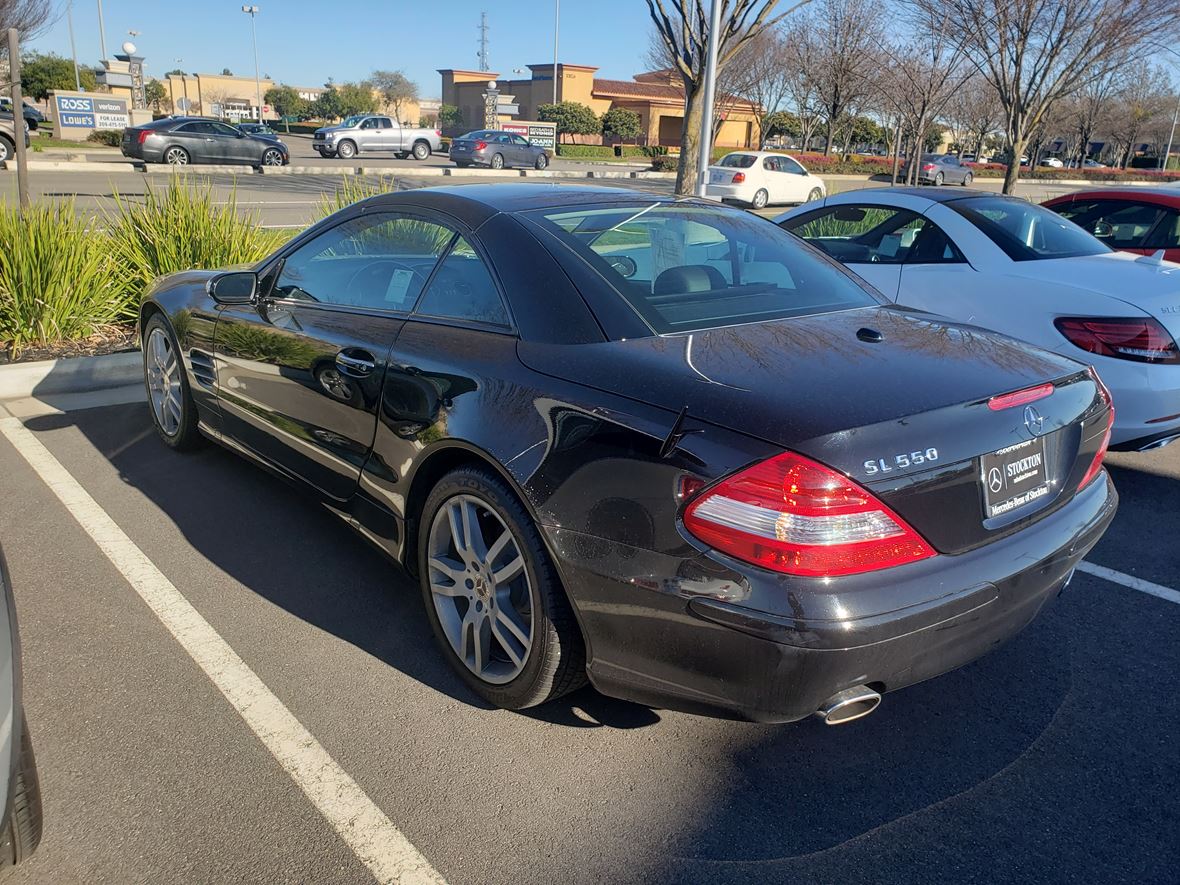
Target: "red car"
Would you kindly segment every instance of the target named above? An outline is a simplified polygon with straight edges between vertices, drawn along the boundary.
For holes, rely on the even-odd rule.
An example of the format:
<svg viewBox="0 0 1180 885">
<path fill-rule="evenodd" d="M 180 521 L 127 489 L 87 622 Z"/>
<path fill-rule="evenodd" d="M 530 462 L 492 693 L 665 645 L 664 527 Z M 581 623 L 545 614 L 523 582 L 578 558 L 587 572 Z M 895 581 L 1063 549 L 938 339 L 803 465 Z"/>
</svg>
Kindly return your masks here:
<svg viewBox="0 0 1180 885">
<path fill-rule="evenodd" d="M 1167 260 L 1180 262 L 1180 186 L 1158 186 L 1154 187 L 1115 187 L 1077 192 L 1045 201 L 1043 205 L 1076 223 L 1113 249 L 1147 255 L 1163 249 Z"/>
</svg>

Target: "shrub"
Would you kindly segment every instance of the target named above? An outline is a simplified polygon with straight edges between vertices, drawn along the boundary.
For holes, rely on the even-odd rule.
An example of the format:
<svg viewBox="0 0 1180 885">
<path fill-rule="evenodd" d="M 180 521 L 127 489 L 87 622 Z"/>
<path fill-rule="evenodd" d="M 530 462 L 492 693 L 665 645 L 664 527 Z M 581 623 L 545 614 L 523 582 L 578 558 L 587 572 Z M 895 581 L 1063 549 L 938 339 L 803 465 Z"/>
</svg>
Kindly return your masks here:
<svg viewBox="0 0 1180 885">
<path fill-rule="evenodd" d="M 614 148 L 610 146 L 594 145 L 559 144 L 557 148 L 557 154 L 562 157 L 571 158 L 597 158 L 614 156 Z"/>
<path fill-rule="evenodd" d="M 652 158 L 651 171 L 660 172 L 674 172 L 679 170 L 679 158 L 666 155 L 660 155 Z"/>
<path fill-rule="evenodd" d="M 130 297 L 135 303 L 154 278 L 161 275 L 196 268 L 216 268 L 230 265 L 254 263 L 267 255 L 292 235 L 290 231 L 274 231 L 260 228 L 255 215 L 239 215 L 233 193 L 224 205 L 215 205 L 211 188 L 201 189 L 176 177 L 162 193 L 148 185 L 141 203 L 132 203 L 115 194 L 119 214 L 109 219 L 109 248 L 118 263 Z"/>
<path fill-rule="evenodd" d="M 72 202 L 35 205 L 23 213 L 10 205 L 0 205 L 0 338 L 15 357 L 24 346 L 88 337 L 106 325 L 128 318 L 132 312 L 122 270 L 102 238 L 87 230 L 89 220 L 76 214 Z"/>
<path fill-rule="evenodd" d="M 122 130 L 95 130 L 88 135 L 86 140 L 89 142 L 103 144 L 108 146 L 117 147 L 121 146 Z"/>
</svg>

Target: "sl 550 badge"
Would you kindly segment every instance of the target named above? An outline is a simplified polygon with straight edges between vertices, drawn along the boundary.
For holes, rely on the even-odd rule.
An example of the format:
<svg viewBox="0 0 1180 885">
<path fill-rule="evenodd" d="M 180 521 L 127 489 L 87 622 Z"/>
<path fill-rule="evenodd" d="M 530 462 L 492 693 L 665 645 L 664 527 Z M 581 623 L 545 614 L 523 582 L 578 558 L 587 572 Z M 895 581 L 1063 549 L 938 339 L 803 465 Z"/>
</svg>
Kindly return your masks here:
<svg viewBox="0 0 1180 885">
<path fill-rule="evenodd" d="M 937 461 L 939 457 L 938 448 L 931 447 L 921 451 L 916 451 L 909 453 L 902 453 L 886 458 L 865 461 L 863 466 L 866 475 L 871 476 L 885 474 L 915 466 Z"/>
</svg>

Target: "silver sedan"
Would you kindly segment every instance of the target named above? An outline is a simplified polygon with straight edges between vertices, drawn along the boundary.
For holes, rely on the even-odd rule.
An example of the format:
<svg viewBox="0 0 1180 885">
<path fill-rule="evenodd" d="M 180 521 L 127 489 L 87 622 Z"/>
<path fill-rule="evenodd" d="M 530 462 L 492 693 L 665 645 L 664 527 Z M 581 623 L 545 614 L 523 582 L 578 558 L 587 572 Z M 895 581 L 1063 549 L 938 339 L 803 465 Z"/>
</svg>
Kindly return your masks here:
<svg viewBox="0 0 1180 885">
<path fill-rule="evenodd" d="M 963 165 L 955 154 L 923 154 L 919 161 L 918 182 L 936 185 L 953 184 L 968 186 L 973 182 L 973 173 L 970 167 Z M 902 180 L 906 180 L 908 169 L 908 162 L 901 166 L 900 175 Z"/>
<path fill-rule="evenodd" d="M 534 144 L 519 134 L 495 130 L 479 130 L 464 135 L 453 140 L 450 150 L 450 159 L 459 167 L 481 165 L 496 169 L 515 166 L 537 169 L 547 168 L 549 158 L 545 148 Z"/>
</svg>

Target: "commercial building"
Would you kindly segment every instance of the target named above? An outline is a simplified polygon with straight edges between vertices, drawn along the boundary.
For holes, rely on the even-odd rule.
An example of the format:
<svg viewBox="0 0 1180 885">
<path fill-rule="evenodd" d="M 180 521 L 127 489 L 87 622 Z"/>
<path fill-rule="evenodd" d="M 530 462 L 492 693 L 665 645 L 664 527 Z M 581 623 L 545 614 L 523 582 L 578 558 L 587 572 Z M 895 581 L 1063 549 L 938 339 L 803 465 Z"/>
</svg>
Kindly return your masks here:
<svg viewBox="0 0 1180 885">
<path fill-rule="evenodd" d="M 639 115 L 643 132 L 639 142 L 649 145 L 679 146 L 684 118 L 684 92 L 679 74 L 672 70 L 652 71 L 637 74 L 631 81 L 596 78 L 597 67 L 558 63 L 557 68 L 557 101 L 577 102 L 588 106 L 599 116 L 614 107 L 628 108 Z M 519 118 L 537 119 L 537 106 L 553 102 L 554 64 L 529 65 L 530 79 L 500 80 L 498 73 L 455 69 L 439 69 L 442 80 L 442 103 L 458 107 L 464 126 L 475 128 L 484 125 L 484 93 L 490 80 L 495 80 L 502 95 L 512 96 L 519 107 Z M 715 144 L 726 147 L 752 147 L 758 144 L 758 108 L 747 100 L 725 95 L 718 105 L 722 123 Z M 596 141 L 591 137 L 577 139 L 583 143 Z"/>
</svg>

